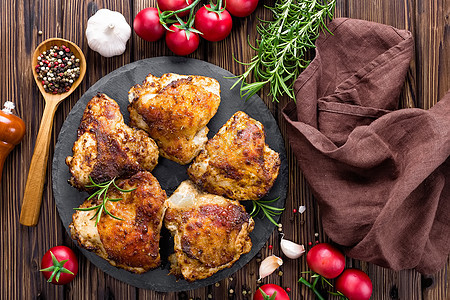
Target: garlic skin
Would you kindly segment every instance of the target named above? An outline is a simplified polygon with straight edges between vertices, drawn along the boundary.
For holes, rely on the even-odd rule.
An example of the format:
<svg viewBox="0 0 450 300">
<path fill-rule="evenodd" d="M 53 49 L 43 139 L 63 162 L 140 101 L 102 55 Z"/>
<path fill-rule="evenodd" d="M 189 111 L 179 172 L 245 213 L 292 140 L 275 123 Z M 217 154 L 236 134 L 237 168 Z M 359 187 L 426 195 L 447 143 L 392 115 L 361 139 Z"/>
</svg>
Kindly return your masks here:
<svg viewBox="0 0 450 300">
<path fill-rule="evenodd" d="M 268 276 L 271 274 L 279 267 L 283 264 L 283 260 L 280 258 L 276 256 L 272 255 L 265 258 L 261 263 L 259 270 L 259 280 Z"/>
<path fill-rule="evenodd" d="M 100 9 L 91 17 L 89 19 L 87 23 L 86 34 L 87 41 L 90 48 L 105 57 L 110 57 L 120 55 L 126 51 L 126 44 L 131 35 L 131 28 L 122 14 L 118 12 L 107 9 Z"/>
<path fill-rule="evenodd" d="M 305 252 L 304 246 L 299 244 L 297 244 L 289 240 L 285 239 L 284 240 L 284 235 L 282 236 L 280 245 L 281 249 L 285 256 L 286 256 L 291 259 L 296 259 L 303 255 Z"/>
</svg>

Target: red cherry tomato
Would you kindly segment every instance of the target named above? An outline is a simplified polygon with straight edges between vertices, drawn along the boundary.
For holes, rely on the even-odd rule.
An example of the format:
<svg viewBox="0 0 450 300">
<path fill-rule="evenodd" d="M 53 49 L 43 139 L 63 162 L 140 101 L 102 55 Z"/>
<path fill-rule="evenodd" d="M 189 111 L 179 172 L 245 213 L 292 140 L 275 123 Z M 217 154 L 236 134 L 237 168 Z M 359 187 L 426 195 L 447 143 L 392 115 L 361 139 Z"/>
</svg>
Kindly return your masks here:
<svg viewBox="0 0 450 300">
<path fill-rule="evenodd" d="M 188 37 L 186 30 L 177 28 L 179 27 L 174 26 L 180 24 L 174 24 L 169 27 L 170 31 L 167 32 L 166 37 L 166 43 L 169 49 L 174 53 L 178 55 L 183 56 L 190 54 L 195 51 L 198 47 L 200 42 L 198 34 L 194 32 L 190 32 Z"/>
<path fill-rule="evenodd" d="M 186 7 L 192 4 L 193 0 L 157 0 L 158 6 L 159 7 L 161 11 L 176 11 Z M 189 14 L 189 9 L 185 11 L 177 14 L 179 17 L 183 17 Z"/>
<path fill-rule="evenodd" d="M 157 8 L 150 7 L 142 10 L 137 14 L 134 20 L 133 25 L 134 31 L 143 39 L 151 42 L 159 40 L 164 34 L 166 30 L 165 29 L 160 22 Z"/>
<path fill-rule="evenodd" d="M 260 289 L 266 294 L 270 297 L 271 296 L 276 292 L 277 293 L 274 300 L 288 300 L 290 299 L 288 295 L 285 290 L 281 287 L 277 285 L 273 284 L 266 284 L 260 287 Z M 253 299 L 254 300 L 265 300 L 265 299 L 263 295 L 259 289 L 255 292 Z"/>
<path fill-rule="evenodd" d="M 232 18 L 230 14 L 225 10 L 220 13 L 220 17 L 217 12 L 209 11 L 206 7 L 211 8 L 211 5 L 202 6 L 197 12 L 195 16 L 195 28 L 203 33 L 202 37 L 209 41 L 213 42 L 222 40 L 226 38 L 230 33 L 232 29 Z"/>
<path fill-rule="evenodd" d="M 343 254 L 337 249 L 331 245 L 327 243 L 320 243 L 311 248 L 307 254 L 307 263 L 310 269 L 326 278 L 332 279 L 336 277 L 341 274 L 345 267 L 345 258 Z"/>
<path fill-rule="evenodd" d="M 226 8 L 229 12 L 231 14 L 234 16 L 239 17 L 244 17 L 250 15 L 256 8 L 258 4 L 258 0 L 227 0 L 225 1 L 226 5 Z"/>
<path fill-rule="evenodd" d="M 339 277 L 336 281 L 335 285 L 337 290 L 344 294 L 349 300 L 367 300 L 371 298 L 372 292 L 372 283 L 370 279 L 367 274 L 360 270 L 354 269 L 346 269 Z"/>
<path fill-rule="evenodd" d="M 41 271 L 46 279 L 50 282 L 57 285 L 63 285 L 68 283 L 72 281 L 77 274 L 78 270 L 78 261 L 76 256 L 74 252 L 69 248 L 65 246 L 57 246 L 52 248 L 44 254 L 41 263 Z"/>
</svg>

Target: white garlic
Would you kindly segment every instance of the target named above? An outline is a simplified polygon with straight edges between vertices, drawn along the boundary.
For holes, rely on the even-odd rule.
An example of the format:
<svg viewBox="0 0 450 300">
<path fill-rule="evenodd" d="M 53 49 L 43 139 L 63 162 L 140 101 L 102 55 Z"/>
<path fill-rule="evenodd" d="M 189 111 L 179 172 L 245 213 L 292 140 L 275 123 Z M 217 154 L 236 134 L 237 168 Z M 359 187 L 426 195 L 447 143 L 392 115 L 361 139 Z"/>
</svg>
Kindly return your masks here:
<svg viewBox="0 0 450 300">
<path fill-rule="evenodd" d="M 284 234 L 281 239 L 281 241 L 280 246 L 282 251 L 288 258 L 293 259 L 299 258 L 301 255 L 305 253 L 305 250 L 303 245 L 297 244 L 289 240 L 285 239 L 284 238 Z"/>
<path fill-rule="evenodd" d="M 121 13 L 107 9 L 99 9 L 88 21 L 86 31 L 86 37 L 90 48 L 105 57 L 110 57 L 124 53 L 126 48 L 126 44 L 131 35 L 131 28 Z"/>
<path fill-rule="evenodd" d="M 298 212 L 301 214 L 303 214 L 306 210 L 306 206 L 299 206 Z"/>
<path fill-rule="evenodd" d="M 259 270 L 259 280 L 268 276 L 271 274 L 279 267 L 283 264 L 283 260 L 280 258 L 276 256 L 272 255 L 273 256 L 269 256 L 262 261 Z"/>
</svg>

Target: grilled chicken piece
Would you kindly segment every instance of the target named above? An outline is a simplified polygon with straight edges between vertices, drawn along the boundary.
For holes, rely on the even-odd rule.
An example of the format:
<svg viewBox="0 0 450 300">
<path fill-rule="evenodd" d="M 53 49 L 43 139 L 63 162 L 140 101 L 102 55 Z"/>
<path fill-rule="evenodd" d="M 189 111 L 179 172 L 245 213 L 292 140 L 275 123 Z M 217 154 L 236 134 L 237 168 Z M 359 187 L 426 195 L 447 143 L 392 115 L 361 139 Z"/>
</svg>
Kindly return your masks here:
<svg viewBox="0 0 450 300">
<path fill-rule="evenodd" d="M 206 126 L 209 121 L 215 114 L 220 103 L 220 86 L 217 80 L 208 77 L 179 75 L 170 73 L 159 78 L 149 74 L 141 85 L 136 85 L 129 90 L 129 98 L 130 104 L 128 108 L 130 113 L 131 125 L 145 130 L 157 143 L 160 148 L 160 155 L 181 164 L 187 164 L 203 149 L 207 139 L 208 128 Z"/>
<path fill-rule="evenodd" d="M 188 282 L 206 278 L 225 268 L 231 267 L 233 263 L 237 261 L 241 255 L 247 253 L 251 250 L 252 244 L 249 234 L 254 229 L 254 221 L 246 212 L 244 207 L 237 202 L 222 197 L 201 192 L 190 180 L 183 182 L 167 201 L 167 209 L 165 217 L 165 225 L 171 232 L 174 238 L 174 247 L 175 253 L 168 257 L 171 264 L 171 273 L 178 276 L 182 275 Z"/>
<path fill-rule="evenodd" d="M 265 141 L 264 127 L 261 123 L 251 118 L 243 112 L 239 111 L 232 116 L 213 138 L 208 141 L 205 148 L 196 158 L 188 170 L 189 177 L 196 184 L 207 192 L 236 200 L 258 200 L 268 193 L 278 175 L 280 164 L 279 154 L 268 147 Z"/>
<path fill-rule="evenodd" d="M 159 154 L 158 148 L 154 140 L 150 138 L 145 131 L 131 128 L 125 124 L 118 104 L 113 100 L 104 94 L 98 94 L 89 101 L 83 115 L 78 131 L 78 137 L 73 147 L 73 156 L 66 157 L 66 162 L 72 175 L 69 182 L 78 189 L 85 189 L 86 185 L 90 185 L 89 175 L 97 183 L 104 182 L 116 177 L 128 177 L 141 170 L 151 171 L 157 165 Z"/>
<path fill-rule="evenodd" d="M 70 225 L 71 235 L 82 247 L 94 252 L 115 266 L 137 273 L 143 273 L 160 265 L 159 244 L 160 234 L 165 208 L 166 193 L 161 188 L 156 178 L 150 172 L 139 172 L 129 179 L 117 181 L 118 188 L 127 190 L 137 188 L 133 191 L 124 193 L 114 188 L 108 190 L 107 197 L 111 199 L 123 198 L 116 202 L 108 201 L 106 207 L 111 214 L 124 220 L 117 220 L 103 212 L 98 225 L 95 227 L 95 216 L 96 210 L 84 211 L 76 211 L 72 216 L 73 221 Z M 93 199 L 85 201 L 79 208 L 85 208 L 95 206 L 102 202 L 94 196 Z"/>
</svg>

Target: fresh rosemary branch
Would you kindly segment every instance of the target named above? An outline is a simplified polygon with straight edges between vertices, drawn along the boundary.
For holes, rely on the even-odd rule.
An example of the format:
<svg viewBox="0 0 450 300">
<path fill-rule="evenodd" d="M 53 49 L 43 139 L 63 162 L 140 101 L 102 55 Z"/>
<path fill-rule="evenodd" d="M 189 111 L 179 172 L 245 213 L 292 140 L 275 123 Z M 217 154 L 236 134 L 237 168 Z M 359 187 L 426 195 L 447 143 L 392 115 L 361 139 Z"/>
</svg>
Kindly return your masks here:
<svg viewBox="0 0 450 300">
<path fill-rule="evenodd" d="M 262 211 L 264 216 L 268 218 L 273 224 L 278 225 L 273 218 L 276 215 L 280 215 L 284 210 L 284 208 L 279 208 L 272 206 L 268 205 L 278 200 L 280 198 L 278 197 L 272 200 L 256 200 L 252 201 L 253 204 L 253 208 L 251 213 L 249 214 L 253 217 L 255 217 L 261 211 Z"/>
<path fill-rule="evenodd" d="M 85 187 L 92 188 L 98 188 L 87 200 L 89 200 L 96 196 L 98 197 L 96 198 L 102 202 L 95 206 L 90 207 L 86 208 L 74 208 L 75 210 L 84 211 L 88 211 L 92 210 L 97 209 L 96 213 L 94 215 L 91 220 L 96 217 L 96 221 L 95 225 L 97 226 L 103 211 L 110 216 L 115 219 L 120 220 L 124 220 L 113 215 L 107 210 L 106 206 L 109 201 L 116 202 L 122 200 L 122 198 L 113 199 L 107 198 L 107 193 L 111 185 L 121 192 L 126 193 L 134 191 L 136 188 L 128 190 L 122 189 L 117 186 L 115 182 L 115 178 L 109 181 L 102 183 L 98 184 L 94 182 L 90 175 L 89 178 L 92 184 Z"/>
<path fill-rule="evenodd" d="M 336 0 L 278 0 L 272 8 L 268 7 L 273 13 L 273 20 L 260 20 L 261 24 L 257 27 L 257 31 L 260 35 L 260 40 L 256 40 L 256 46 L 249 45 L 258 53 L 248 63 L 238 62 L 247 66 L 247 70 L 241 75 L 234 77 L 239 79 L 233 84 L 232 89 L 241 81 L 240 92 L 242 97 L 249 98 L 258 92 L 265 84 L 270 83 L 270 91 L 268 95 L 272 95 L 272 101 L 277 101 L 284 94 L 295 100 L 293 89 L 293 83 L 303 69 L 307 68 L 309 61 L 304 58 L 308 50 L 315 47 L 314 42 L 318 37 L 320 30 L 327 29 L 324 21 L 327 17 L 332 19 Z M 255 82 L 250 83 L 246 82 L 252 73 L 255 78 Z"/>
</svg>

